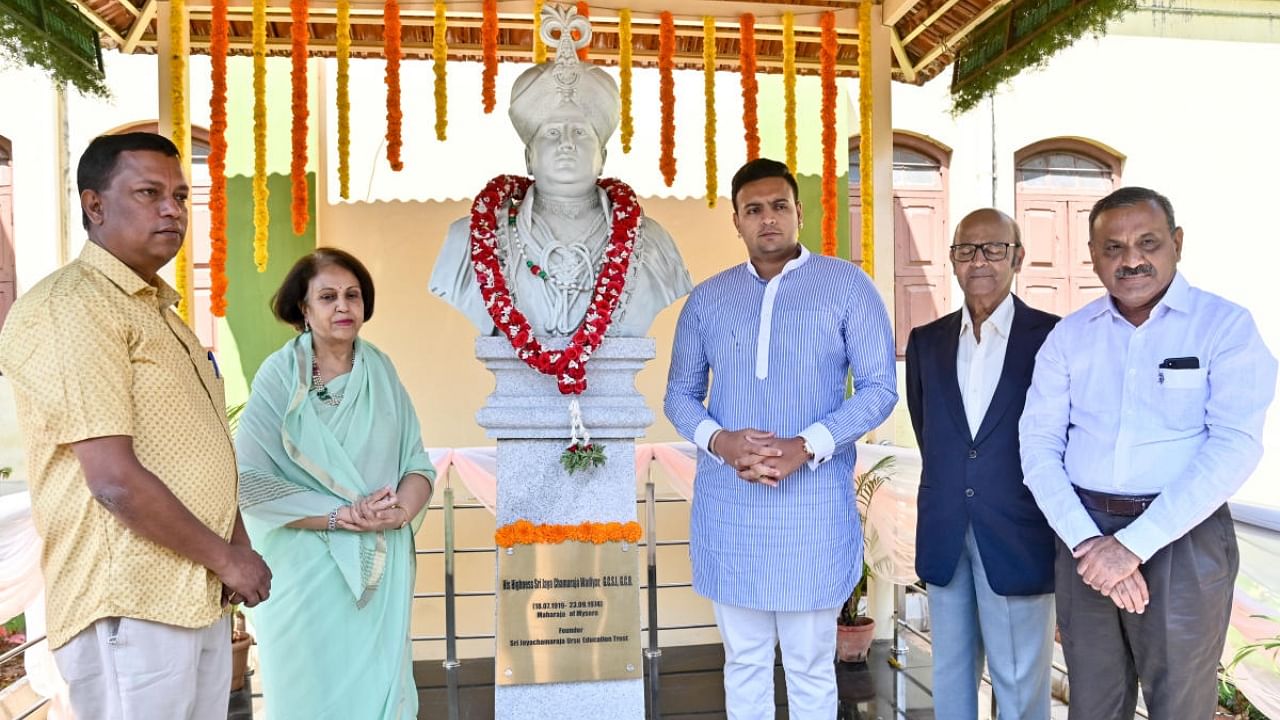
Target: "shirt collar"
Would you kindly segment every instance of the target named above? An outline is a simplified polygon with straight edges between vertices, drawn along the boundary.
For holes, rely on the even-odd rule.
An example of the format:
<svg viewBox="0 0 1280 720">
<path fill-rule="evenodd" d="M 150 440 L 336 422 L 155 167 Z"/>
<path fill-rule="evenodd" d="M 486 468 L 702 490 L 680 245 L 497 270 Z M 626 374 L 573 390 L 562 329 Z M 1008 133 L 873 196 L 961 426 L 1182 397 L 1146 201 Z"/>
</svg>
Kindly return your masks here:
<svg viewBox="0 0 1280 720">
<path fill-rule="evenodd" d="M 798 268 L 807 262 L 811 254 L 803 244 L 800 244 L 800 254 L 785 264 L 780 272 L 775 278 L 781 277 L 789 272 Z M 761 279 L 753 264 L 749 259 L 746 263 L 748 271 L 758 279 Z"/>
<path fill-rule="evenodd" d="M 128 295 L 135 296 L 150 291 L 155 293 L 161 308 L 175 304 L 180 298 L 177 292 L 162 279 L 156 276 L 154 285 L 147 282 L 109 251 L 92 241 L 86 241 L 78 259 L 99 272 Z"/>
<path fill-rule="evenodd" d="M 1190 284 L 1180 272 L 1175 271 L 1174 277 L 1162 298 L 1152 310 L 1149 317 L 1153 317 L 1162 312 L 1160 307 L 1166 307 L 1170 310 L 1186 313 L 1191 311 Z M 1125 319 L 1116 306 L 1111 295 L 1107 293 L 1088 318 L 1091 320 L 1108 313 L 1118 318 Z"/>
<path fill-rule="evenodd" d="M 1007 339 L 1010 336 L 1014 313 L 1013 293 L 1009 292 L 984 323 L 984 327 L 990 324 L 999 335 Z M 963 336 L 972 331 L 972 318 L 966 302 L 962 307 L 962 311 L 960 335 Z"/>
</svg>

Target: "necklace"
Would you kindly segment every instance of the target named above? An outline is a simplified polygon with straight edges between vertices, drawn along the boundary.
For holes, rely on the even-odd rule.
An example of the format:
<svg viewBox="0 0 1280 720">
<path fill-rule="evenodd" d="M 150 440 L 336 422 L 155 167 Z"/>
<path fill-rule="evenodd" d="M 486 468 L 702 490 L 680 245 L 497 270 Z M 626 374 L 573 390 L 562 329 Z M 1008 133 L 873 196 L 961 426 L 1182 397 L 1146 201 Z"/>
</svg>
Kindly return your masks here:
<svg viewBox="0 0 1280 720">
<path fill-rule="evenodd" d="M 343 400 L 345 393 L 330 393 L 327 388 L 327 384 L 323 381 L 319 370 L 317 357 L 313 353 L 312 364 L 312 382 L 309 390 L 314 391 L 319 399 L 323 402 L 331 406 L 338 406 Z M 353 371 L 356 358 L 357 351 L 353 349 L 350 367 Z"/>
</svg>

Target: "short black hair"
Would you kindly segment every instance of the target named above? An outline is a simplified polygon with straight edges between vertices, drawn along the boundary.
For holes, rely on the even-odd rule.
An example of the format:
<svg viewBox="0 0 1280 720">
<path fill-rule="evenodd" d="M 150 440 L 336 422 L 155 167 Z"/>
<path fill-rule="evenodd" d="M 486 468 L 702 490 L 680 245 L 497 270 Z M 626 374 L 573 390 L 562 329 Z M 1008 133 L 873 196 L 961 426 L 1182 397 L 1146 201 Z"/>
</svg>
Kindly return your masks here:
<svg viewBox="0 0 1280 720">
<path fill-rule="evenodd" d="M 745 164 L 737 171 L 733 177 L 731 185 L 731 201 L 735 212 L 737 211 L 736 198 L 743 186 L 758 180 L 774 177 L 780 177 L 786 180 L 793 192 L 793 200 L 798 202 L 799 198 L 798 183 L 786 164 L 768 158 L 760 157 Z"/>
<path fill-rule="evenodd" d="M 137 151 L 147 151 L 158 152 L 169 157 L 180 157 L 180 152 L 174 143 L 162 135 L 146 132 L 131 132 L 127 133 L 102 135 L 92 140 L 80 158 L 77 170 L 77 186 L 80 193 L 90 189 L 101 194 L 109 185 L 117 167 L 119 155 L 124 152 Z M 86 231 L 90 228 L 89 218 L 82 209 L 82 223 Z"/>
<path fill-rule="evenodd" d="M 298 259 L 286 275 L 271 301 L 271 308 L 276 318 L 301 332 L 306 324 L 302 308 L 311 280 L 326 266 L 335 265 L 350 271 L 356 278 L 360 286 L 364 309 L 364 321 L 371 319 L 374 311 L 374 286 L 370 273 L 360 261 L 348 252 L 332 247 L 320 247 Z"/>
<path fill-rule="evenodd" d="M 1147 202 L 1153 203 L 1160 207 L 1166 217 L 1170 234 L 1174 233 L 1177 227 L 1173 208 L 1171 203 L 1167 197 L 1151 189 L 1135 186 L 1119 188 L 1096 202 L 1091 209 L 1089 216 L 1089 229 L 1091 238 L 1095 220 L 1104 212 L 1121 207 L 1128 207 Z"/>
</svg>

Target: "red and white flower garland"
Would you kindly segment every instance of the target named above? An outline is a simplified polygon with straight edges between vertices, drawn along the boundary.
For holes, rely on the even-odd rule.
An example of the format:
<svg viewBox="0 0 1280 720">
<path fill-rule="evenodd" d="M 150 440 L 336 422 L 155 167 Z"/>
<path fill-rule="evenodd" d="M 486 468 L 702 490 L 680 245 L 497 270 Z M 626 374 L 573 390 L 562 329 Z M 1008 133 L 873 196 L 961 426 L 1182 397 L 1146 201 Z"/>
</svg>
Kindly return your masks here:
<svg viewBox="0 0 1280 720">
<path fill-rule="evenodd" d="M 486 307 L 496 326 L 507 336 L 520 359 L 538 372 L 555 377 L 560 393 L 568 395 L 581 394 L 586 388 L 586 363 L 603 340 L 622 297 L 623 286 L 640 229 L 643 214 L 633 189 L 618 179 L 600 179 L 597 184 L 605 190 L 612 205 L 610 235 L 588 310 L 564 350 L 545 350 L 525 317 L 516 307 L 498 260 L 498 211 L 521 201 L 533 183 L 529 177 L 502 175 L 492 179 L 474 200 L 471 215 L 471 259 Z"/>
</svg>

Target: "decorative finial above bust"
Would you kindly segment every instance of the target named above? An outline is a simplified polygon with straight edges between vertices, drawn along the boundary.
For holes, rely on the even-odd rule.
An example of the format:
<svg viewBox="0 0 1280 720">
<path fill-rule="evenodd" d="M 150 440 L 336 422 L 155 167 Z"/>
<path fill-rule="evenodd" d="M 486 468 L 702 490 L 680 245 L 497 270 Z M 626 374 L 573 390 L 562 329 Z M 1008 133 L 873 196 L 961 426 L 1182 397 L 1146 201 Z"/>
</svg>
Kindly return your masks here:
<svg viewBox="0 0 1280 720">
<path fill-rule="evenodd" d="M 581 66 L 577 53 L 579 49 L 588 46 L 591 36 L 591 28 L 587 18 L 577 13 L 576 8 L 549 4 L 542 9 L 541 36 L 545 44 L 557 47 L 552 74 L 563 102 L 577 103 L 576 94 L 578 82 L 581 76 Z M 576 31 L 577 39 L 573 38 Z"/>
</svg>

